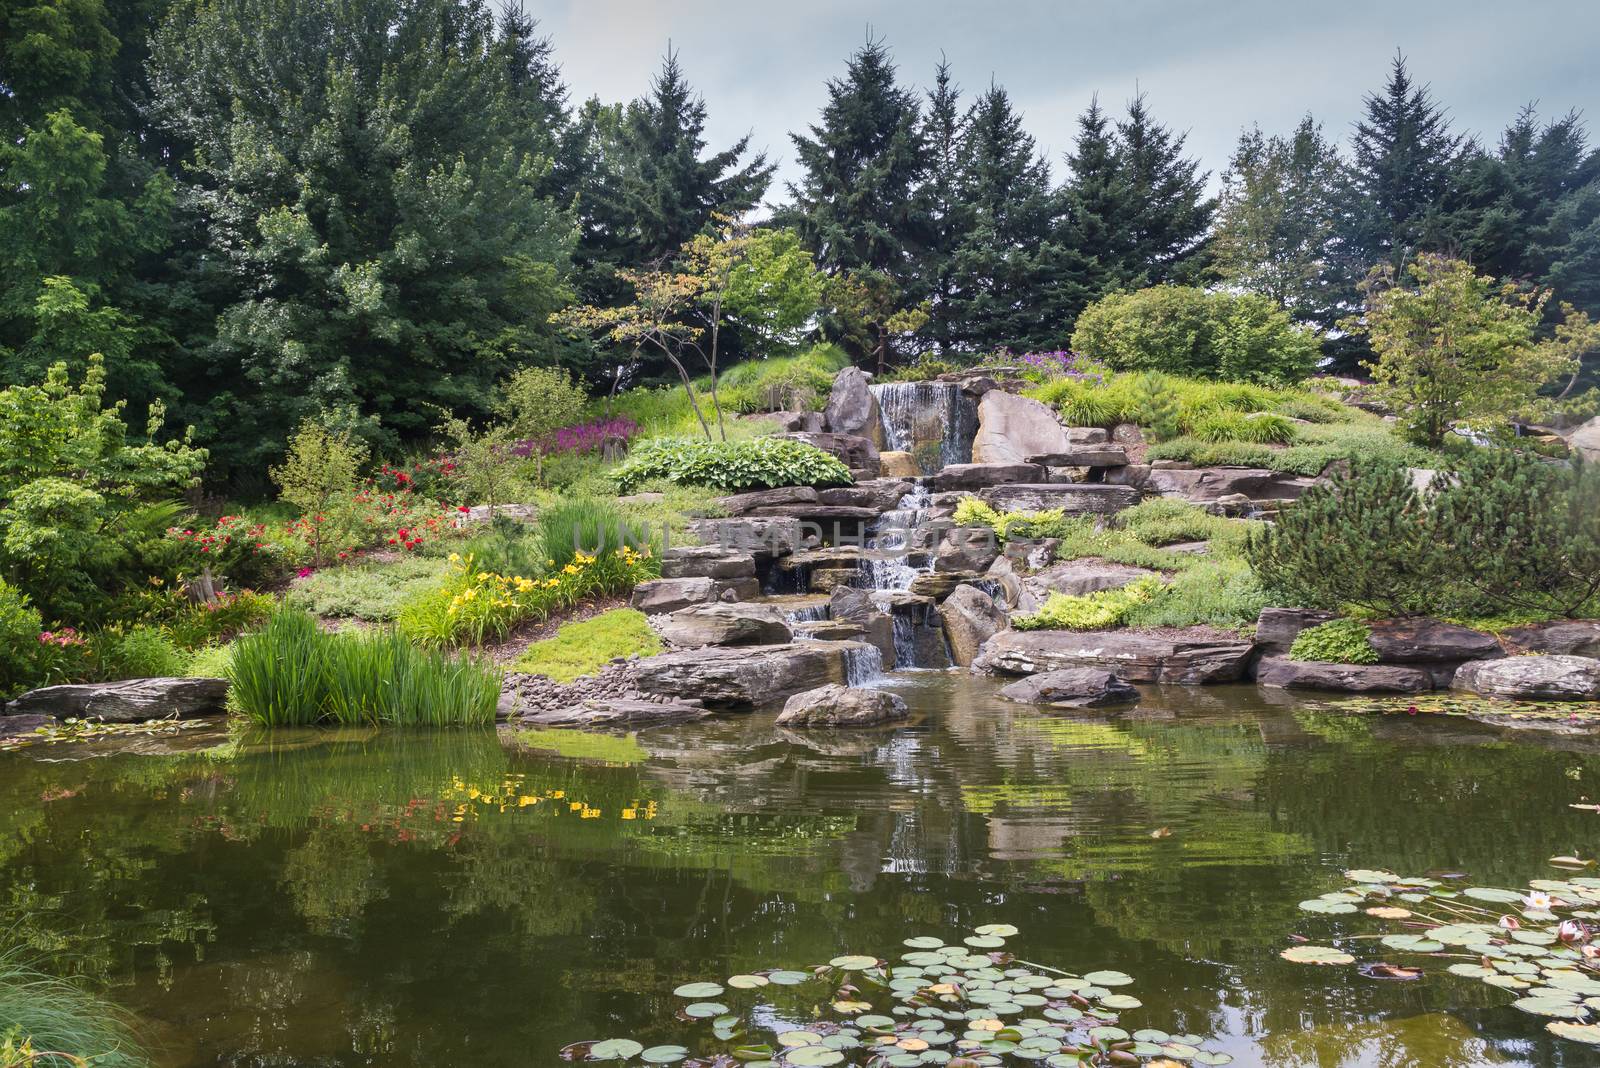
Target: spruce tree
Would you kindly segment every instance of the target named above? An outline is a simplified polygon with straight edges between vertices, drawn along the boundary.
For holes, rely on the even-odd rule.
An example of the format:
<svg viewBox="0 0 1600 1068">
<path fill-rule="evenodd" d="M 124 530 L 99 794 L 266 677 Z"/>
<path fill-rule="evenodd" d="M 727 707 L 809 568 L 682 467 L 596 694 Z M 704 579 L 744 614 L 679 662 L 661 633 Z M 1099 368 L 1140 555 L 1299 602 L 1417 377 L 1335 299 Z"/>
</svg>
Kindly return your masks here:
<svg viewBox="0 0 1600 1068">
<path fill-rule="evenodd" d="M 1085 306 L 1105 293 L 1135 284 L 1128 222 L 1132 213 L 1132 191 L 1119 164 L 1113 124 L 1095 98 L 1077 120 L 1078 130 L 1073 150 L 1065 156 L 1069 174 L 1063 189 L 1064 215 L 1057 240 L 1071 258 L 1058 295 L 1067 316 L 1066 327 Z"/>
<path fill-rule="evenodd" d="M 928 103 L 922 129 L 928 164 L 927 175 L 920 192 L 928 228 L 926 244 L 921 257 L 921 290 L 928 295 L 930 316 L 925 332 L 943 353 L 952 349 L 953 294 L 951 277 L 956 251 L 970 227 L 970 206 L 961 198 L 961 157 L 964 126 L 959 108 L 960 91 L 952 79 L 949 64 L 942 60 L 936 69 L 934 88 L 927 93 Z"/>
<path fill-rule="evenodd" d="M 1187 135 L 1176 133 L 1153 119 L 1142 93 L 1130 101 L 1126 118 L 1117 124 L 1117 162 L 1129 194 L 1130 214 L 1127 223 L 1132 246 L 1127 268 L 1142 275 L 1151 284 L 1191 282 L 1199 275 L 1200 255 L 1217 201 L 1204 195 L 1208 172 L 1200 171 L 1198 160 L 1183 156 Z"/>
</svg>

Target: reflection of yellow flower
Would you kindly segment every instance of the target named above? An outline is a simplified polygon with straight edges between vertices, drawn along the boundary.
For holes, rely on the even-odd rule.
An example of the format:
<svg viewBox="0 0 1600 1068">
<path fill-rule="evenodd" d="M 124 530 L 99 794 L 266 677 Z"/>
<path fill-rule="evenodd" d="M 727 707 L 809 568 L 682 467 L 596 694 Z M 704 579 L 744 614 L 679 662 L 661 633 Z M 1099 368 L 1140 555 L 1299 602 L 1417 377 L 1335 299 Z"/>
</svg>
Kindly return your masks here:
<svg viewBox="0 0 1600 1068">
<path fill-rule="evenodd" d="M 565 795 L 564 790 L 558 789 L 551 792 L 550 796 L 554 799 L 562 799 Z"/>
<path fill-rule="evenodd" d="M 621 810 L 621 818 L 624 820 L 634 820 L 637 814 L 635 808 L 628 807 Z"/>
</svg>

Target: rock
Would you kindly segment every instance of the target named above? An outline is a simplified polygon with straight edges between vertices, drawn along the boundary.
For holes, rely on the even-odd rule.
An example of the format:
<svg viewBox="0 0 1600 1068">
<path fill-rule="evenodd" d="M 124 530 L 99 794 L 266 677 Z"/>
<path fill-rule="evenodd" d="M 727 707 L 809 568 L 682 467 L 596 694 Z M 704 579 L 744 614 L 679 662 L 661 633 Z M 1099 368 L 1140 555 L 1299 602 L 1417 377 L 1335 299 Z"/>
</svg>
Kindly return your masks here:
<svg viewBox="0 0 1600 1068">
<path fill-rule="evenodd" d="M 978 404 L 978 427 L 973 443 L 972 458 L 975 463 L 1006 463 L 1029 462 L 1030 456 L 1069 452 L 1071 444 L 1054 411 L 1040 401 L 994 389 L 984 393 Z"/>
<path fill-rule="evenodd" d="M 909 586 L 909 592 L 915 595 L 941 601 L 962 584 L 982 579 L 984 575 L 979 572 L 946 572 L 924 573 L 916 575 Z"/>
<path fill-rule="evenodd" d="M 790 486 L 744 493 L 721 498 L 717 502 L 733 516 L 749 516 L 758 509 L 797 505 L 818 504 L 818 491 L 812 487 Z"/>
<path fill-rule="evenodd" d="M 1001 512 L 1016 510 L 1036 511 L 1060 508 L 1071 514 L 1114 514 L 1138 503 L 1140 493 L 1132 487 L 1105 484 L 1063 483 L 1034 484 L 1014 483 L 987 487 L 979 493 L 979 498 Z"/>
<path fill-rule="evenodd" d="M 1289 689 L 1360 693 L 1413 693 L 1433 690 L 1434 684 L 1431 675 L 1424 669 L 1401 665 L 1371 664 L 1345 664 L 1310 661 L 1294 661 L 1278 655 L 1261 659 L 1257 669 L 1257 681 L 1259 685 Z"/>
<path fill-rule="evenodd" d="M 1147 484 L 1152 467 L 1146 463 L 1130 463 L 1124 466 L 1106 469 L 1104 481 L 1110 484 L 1123 485 L 1141 488 Z"/>
<path fill-rule="evenodd" d="M 1491 635 L 1431 619 L 1380 620 L 1371 624 L 1371 642 L 1382 663 L 1418 663 L 1451 662 L 1502 657 L 1504 653 L 1498 641 Z"/>
<path fill-rule="evenodd" d="M 931 492 L 968 491 L 1010 483 L 1038 482 L 1046 476 L 1043 466 L 1018 462 L 1014 463 L 977 463 L 948 465 L 926 479 L 925 484 Z"/>
<path fill-rule="evenodd" d="M 1567 443 L 1570 449 L 1582 456 L 1585 461 L 1592 464 L 1600 464 L 1600 415 L 1592 418 L 1567 435 Z"/>
<path fill-rule="evenodd" d="M 901 697 L 886 691 L 847 687 L 836 683 L 796 694 L 788 698 L 776 722 L 780 726 L 792 728 L 843 727 L 863 727 L 906 719 L 909 715 L 908 705 Z"/>
<path fill-rule="evenodd" d="M 716 545 L 671 547 L 663 552 L 661 560 L 661 577 L 665 579 L 698 578 L 731 579 L 750 577 L 756 574 L 755 560 L 752 553 L 729 549 Z"/>
<path fill-rule="evenodd" d="M 1456 671 L 1452 685 L 1456 689 L 1472 691 L 1485 696 L 1540 700 L 1600 700 L 1600 659 L 1560 654 L 1536 654 L 1467 662 Z"/>
<path fill-rule="evenodd" d="M 796 693 L 847 679 L 847 658 L 864 655 L 871 647 L 856 641 L 811 641 L 782 645 L 703 648 L 670 652 L 640 660 L 636 666 L 639 689 L 647 694 L 702 702 L 717 711 L 747 711 L 781 702 Z"/>
<path fill-rule="evenodd" d="M 874 601 L 869 591 L 845 586 L 836 586 L 831 589 L 829 604 L 829 620 L 855 628 L 859 639 L 869 643 L 878 649 L 884 668 L 891 671 L 896 665 L 893 618 L 889 611 Z M 841 634 L 816 633 L 816 637 L 846 637 Z"/>
<path fill-rule="evenodd" d="M 1600 658 L 1600 621 L 1585 620 L 1581 621 L 1559 621 L 1535 624 L 1505 631 L 1501 636 L 1505 648 L 1514 653 L 1551 653 Z"/>
<path fill-rule="evenodd" d="M 715 601 L 720 593 L 715 582 L 709 577 L 649 580 L 636 586 L 630 598 L 630 603 L 632 607 L 648 615 L 670 613 L 692 605 Z"/>
<path fill-rule="evenodd" d="M 880 451 L 880 466 L 882 478 L 911 478 L 920 477 L 923 473 L 910 452 L 892 451 Z"/>
<path fill-rule="evenodd" d="M 758 598 L 762 593 L 759 577 L 747 577 L 733 580 L 714 580 L 716 599 L 725 602 L 749 601 Z"/>
<path fill-rule="evenodd" d="M 1099 667 L 1111 669 L 1127 681 L 1188 684 L 1231 682 L 1242 678 L 1253 648 L 1250 642 L 1199 626 L 1185 630 L 1150 633 L 1128 630 L 1098 631 L 1002 631 L 987 641 L 972 665 L 973 672 L 1027 675 L 1073 667 Z"/>
<path fill-rule="evenodd" d="M 995 602 L 993 598 L 971 585 L 962 585 L 955 588 L 937 608 L 943 623 L 951 659 L 956 666 L 969 668 L 985 641 L 1009 625 L 1007 615 Z"/>
<path fill-rule="evenodd" d="M 787 432 L 776 436 L 809 444 L 835 456 L 854 472 L 863 473 L 857 478 L 874 479 L 880 476 L 880 465 L 878 448 L 870 438 L 854 434 L 834 433 Z"/>
<path fill-rule="evenodd" d="M 695 521 L 691 526 L 692 533 L 704 544 L 747 553 L 757 558 L 766 559 L 798 552 L 803 546 L 803 533 L 800 521 L 792 517 L 766 516 L 751 516 L 734 519 L 708 519 Z"/>
<path fill-rule="evenodd" d="M 665 641 L 680 648 L 694 648 L 708 646 L 760 645 L 781 644 L 792 640 L 792 632 L 780 610 L 767 605 L 743 603 L 729 604 L 718 603 L 692 605 L 673 612 L 657 620 L 657 629 Z"/>
<path fill-rule="evenodd" d="M 981 572 L 987 570 L 999 553 L 999 544 L 994 530 L 988 527 L 951 527 L 938 542 L 933 566 L 936 572 Z"/>
<path fill-rule="evenodd" d="M 58 722 L 53 716 L 41 714 L 18 714 L 16 715 L 0 715 L 0 739 L 17 737 L 30 734 L 42 728 L 54 727 Z"/>
<path fill-rule="evenodd" d="M 859 368 L 852 366 L 842 370 L 835 377 L 822 414 L 827 431 L 871 438 L 882 441 L 878 401 L 871 391 L 869 376 Z"/>
<path fill-rule="evenodd" d="M 573 726 L 585 728 L 651 726 L 700 720 L 713 715 L 712 710 L 697 702 L 685 701 L 659 701 L 641 697 L 635 698 L 592 698 L 577 701 L 563 708 L 526 713 L 517 720 L 522 726 Z"/>
<path fill-rule="evenodd" d="M 1292 476 L 1270 470 L 1235 467 L 1179 468 L 1166 467 L 1159 464 L 1154 465 L 1145 483 L 1147 489 L 1164 496 L 1180 497 L 1194 503 L 1208 503 L 1233 494 L 1241 494 L 1250 500 L 1295 500 L 1314 483 L 1314 479 Z"/>
<path fill-rule="evenodd" d="M 1109 439 L 1108 433 L 1105 429 L 1096 427 L 1067 427 L 1065 432 L 1069 441 L 1075 447 L 1105 445 Z"/>
<path fill-rule="evenodd" d="M 1066 451 L 1028 456 L 1027 462 L 1053 467 L 1103 468 L 1127 466 L 1127 453 L 1119 446 L 1102 445 L 1097 447 L 1075 446 Z"/>
<path fill-rule="evenodd" d="M 1256 626 L 1255 639 L 1259 651 L 1268 656 L 1288 656 L 1294 641 L 1301 631 L 1336 618 L 1335 612 L 1304 609 L 1268 607 L 1260 612 Z"/>
<path fill-rule="evenodd" d="M 469 507 L 466 512 L 458 513 L 454 519 L 457 527 L 476 525 L 489 522 L 494 518 L 512 519 L 521 522 L 532 522 L 537 516 L 537 506 L 529 504 L 500 504 L 495 506 L 485 505 L 477 505 Z"/>
<path fill-rule="evenodd" d="M 1119 423 L 1113 427 L 1109 435 L 1111 441 L 1128 449 L 1145 444 L 1145 439 L 1139 426 L 1134 423 Z"/>
<path fill-rule="evenodd" d="M 1036 572 L 1049 566 L 1054 560 L 1060 545 L 1060 539 L 1053 538 L 1033 539 L 1013 539 L 1006 540 L 1001 554 L 1011 562 L 1014 568 L 1030 572 Z"/>
<path fill-rule="evenodd" d="M 823 413 L 814 412 L 785 411 L 781 410 L 769 413 L 758 413 L 752 417 L 775 422 L 781 430 L 788 432 L 798 432 L 819 433 L 825 430 Z"/>
<path fill-rule="evenodd" d="M 1022 582 L 1042 601 L 1047 594 L 1052 591 L 1075 596 L 1121 587 L 1141 579 L 1159 575 L 1155 571 L 1091 557 L 1055 563 L 1032 575 L 1022 576 Z"/>
<path fill-rule="evenodd" d="M 161 677 L 128 680 L 108 683 L 56 685 L 33 690 L 23 694 L 6 706 L 7 716 L 46 715 L 59 719 L 74 718 L 95 719 L 115 723 L 137 723 L 152 719 L 178 718 L 182 719 L 223 714 L 229 684 L 226 679 Z"/>
<path fill-rule="evenodd" d="M 1099 707 L 1137 702 L 1140 696 L 1137 689 L 1114 673 L 1100 668 L 1080 667 L 1035 674 L 1009 684 L 999 691 L 1001 697 L 1014 701 L 1063 707 Z"/>
<path fill-rule="evenodd" d="M 899 479 L 882 478 L 858 483 L 852 486 L 821 489 L 818 493 L 819 503 L 830 506 L 839 505 L 868 508 L 879 513 L 895 509 L 903 497 L 913 489 L 911 482 Z"/>
</svg>

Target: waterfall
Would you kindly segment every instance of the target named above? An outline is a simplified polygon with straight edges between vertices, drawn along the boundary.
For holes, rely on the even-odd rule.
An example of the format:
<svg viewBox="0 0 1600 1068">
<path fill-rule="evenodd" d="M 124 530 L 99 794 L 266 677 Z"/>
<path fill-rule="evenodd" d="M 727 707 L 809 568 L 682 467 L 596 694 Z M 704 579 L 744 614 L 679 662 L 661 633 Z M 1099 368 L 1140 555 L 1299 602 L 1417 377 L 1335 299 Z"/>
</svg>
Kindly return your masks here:
<svg viewBox="0 0 1600 1068">
<path fill-rule="evenodd" d="M 786 620 L 789 624 L 824 621 L 831 618 L 830 604 L 826 603 L 820 603 L 796 608 L 785 611 Z"/>
<path fill-rule="evenodd" d="M 940 466 L 971 462 L 972 442 L 977 430 L 977 406 L 975 401 L 963 391 L 958 383 L 923 381 L 919 382 L 877 384 L 869 387 L 878 402 L 886 450 L 916 453 L 917 447 L 936 442 L 940 445 Z"/>
<path fill-rule="evenodd" d="M 843 667 L 846 686 L 857 687 L 869 684 L 881 678 L 884 674 L 882 655 L 878 648 L 869 643 L 861 642 L 843 653 Z"/>
<path fill-rule="evenodd" d="M 859 573 L 852 585 L 869 590 L 907 590 L 917 575 L 926 569 L 912 566 L 910 555 L 913 533 L 931 502 L 931 495 L 919 485 L 902 497 L 897 508 L 884 512 L 869 529 L 866 544 L 869 554 L 861 559 Z"/>
</svg>

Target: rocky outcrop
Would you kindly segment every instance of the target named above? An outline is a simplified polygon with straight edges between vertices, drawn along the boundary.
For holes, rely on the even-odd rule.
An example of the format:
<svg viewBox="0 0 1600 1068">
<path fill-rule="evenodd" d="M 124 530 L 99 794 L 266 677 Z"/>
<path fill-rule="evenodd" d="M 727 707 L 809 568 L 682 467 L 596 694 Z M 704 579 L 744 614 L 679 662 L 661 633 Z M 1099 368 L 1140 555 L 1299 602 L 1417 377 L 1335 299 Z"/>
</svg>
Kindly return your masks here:
<svg viewBox="0 0 1600 1068">
<path fill-rule="evenodd" d="M 1370 625 L 1371 643 L 1381 663 L 1410 664 L 1459 662 L 1468 660 L 1497 658 L 1504 655 L 1500 644 L 1493 636 L 1464 627 L 1426 618 L 1377 621 Z"/>
<path fill-rule="evenodd" d="M 847 658 L 864 654 L 871 648 L 860 641 L 818 641 L 766 646 L 717 647 L 669 652 L 637 662 L 638 689 L 648 695 L 700 701 L 716 711 L 747 711 L 776 704 L 797 693 L 847 679 Z"/>
<path fill-rule="evenodd" d="M 630 598 L 630 603 L 632 607 L 648 615 L 670 613 L 692 605 L 712 602 L 718 600 L 719 594 L 716 582 L 709 578 L 693 578 L 648 580 L 636 586 Z"/>
<path fill-rule="evenodd" d="M 1251 657 L 1252 643 L 1205 627 L 1157 632 L 1125 630 L 1099 631 L 1003 631 L 986 642 L 972 666 L 973 672 L 1018 675 L 1028 675 L 1074 667 L 1099 667 L 1109 669 L 1130 682 L 1193 684 L 1230 682 L 1240 680 Z"/>
<path fill-rule="evenodd" d="M 1101 668 L 1082 667 L 1064 669 L 1032 675 L 1007 685 L 1000 690 L 1000 697 L 1017 702 L 1065 707 L 1088 708 L 1135 703 L 1140 697 L 1138 690 L 1115 673 Z"/>
<path fill-rule="evenodd" d="M 1139 491 L 1132 487 L 1097 483 L 1013 483 L 991 486 L 978 493 L 981 500 L 1000 511 L 1062 509 L 1068 514 L 1088 514 L 1111 515 L 1133 506 L 1139 502 Z"/>
<path fill-rule="evenodd" d="M 1539 653 L 1560 654 L 1600 658 L 1600 621 L 1580 620 L 1576 621 L 1556 621 L 1515 628 L 1501 633 L 1501 640 L 1505 649 L 1516 654 Z"/>
<path fill-rule="evenodd" d="M 1074 445 L 1066 451 L 1033 455 L 1026 458 L 1027 462 L 1039 464 L 1049 467 L 1105 468 L 1126 466 L 1128 461 L 1125 450 L 1120 446 L 1105 444 L 1096 446 Z"/>
<path fill-rule="evenodd" d="M 881 476 L 887 478 L 914 478 L 923 474 L 911 452 L 889 450 L 880 452 L 880 464 Z"/>
<path fill-rule="evenodd" d="M 927 478 L 925 484 L 931 492 L 972 491 L 1003 484 L 1037 482 L 1042 481 L 1047 473 L 1041 465 L 1018 462 L 994 463 L 949 464 Z"/>
<path fill-rule="evenodd" d="M 858 480 L 875 479 L 880 473 L 879 449 L 870 438 L 855 434 L 831 433 L 787 432 L 776 437 L 800 441 L 832 454 L 847 466 Z"/>
<path fill-rule="evenodd" d="M 1075 596 L 1117 588 L 1160 574 L 1155 571 L 1091 557 L 1055 563 L 1034 574 L 1022 577 L 1022 582 L 1042 600 L 1050 591 Z"/>
<path fill-rule="evenodd" d="M 993 598 L 971 585 L 962 585 L 955 588 L 938 606 L 951 659 L 956 666 L 969 668 L 986 641 L 1009 625 L 1007 615 L 995 602 Z"/>
<path fill-rule="evenodd" d="M 866 727 L 906 719 L 909 714 L 908 706 L 902 698 L 886 691 L 847 687 L 836 683 L 796 694 L 788 698 L 777 720 L 779 726 L 791 728 L 843 728 Z"/>
<path fill-rule="evenodd" d="M 913 578 L 909 587 L 909 592 L 920 597 L 931 598 L 936 601 L 941 601 L 962 584 L 982 580 L 985 576 L 982 572 L 938 572 L 918 574 Z"/>
<path fill-rule="evenodd" d="M 1600 464 L 1600 416 L 1595 416 L 1567 435 L 1567 443 L 1570 449 L 1583 457 L 1587 463 Z"/>
<path fill-rule="evenodd" d="M 1235 467 L 1177 468 L 1158 466 L 1150 472 L 1144 484 L 1146 490 L 1165 496 L 1179 497 L 1194 503 L 1209 503 L 1223 497 L 1239 494 L 1253 501 L 1268 500 L 1280 501 L 1296 499 L 1315 483 L 1314 479 L 1288 475 L 1270 470 Z"/>
<path fill-rule="evenodd" d="M 1301 631 L 1331 620 L 1337 616 L 1334 612 L 1306 609 L 1267 607 L 1259 613 L 1255 635 L 1258 651 L 1267 656 L 1287 656 Z"/>
<path fill-rule="evenodd" d="M 896 508 L 903 497 L 912 490 L 912 485 L 908 480 L 889 478 L 864 481 L 848 487 L 825 488 L 818 491 L 818 502 L 825 506 L 844 505 L 871 509 L 879 513 Z"/>
<path fill-rule="evenodd" d="M 792 640 L 793 634 L 781 611 L 774 607 L 757 603 L 717 603 L 692 605 L 657 618 L 656 628 L 667 643 L 680 648 L 695 648 L 707 646 L 727 646 L 780 644 Z"/>
<path fill-rule="evenodd" d="M 999 544 L 994 530 L 988 527 L 951 527 L 938 541 L 933 565 L 936 572 L 981 572 L 987 570 L 999 553 Z"/>
<path fill-rule="evenodd" d="M 1040 401 L 995 389 L 984 393 L 978 405 L 978 427 L 973 443 L 972 458 L 975 463 L 1007 463 L 1030 462 L 1029 458 L 1036 455 L 1062 453 L 1070 451 L 1071 443 L 1052 409 Z"/>
<path fill-rule="evenodd" d="M 153 719 L 184 719 L 223 714 L 229 685 L 226 679 L 160 677 L 105 683 L 57 685 L 33 690 L 21 695 L 6 706 L 7 716 L 44 715 L 57 719 L 80 718 L 115 723 L 138 723 Z"/>
<path fill-rule="evenodd" d="M 1259 685 L 1288 689 L 1356 693 L 1413 693 L 1434 689 L 1433 679 L 1428 671 L 1413 666 L 1381 664 L 1347 664 L 1312 661 L 1294 661 L 1284 657 L 1275 656 L 1262 659 L 1257 668 L 1257 681 Z"/>
<path fill-rule="evenodd" d="M 755 557 L 750 552 L 727 548 L 718 545 L 672 547 L 664 550 L 661 560 L 661 577 L 665 579 L 706 578 L 721 580 L 748 578 L 756 575 Z"/>
<path fill-rule="evenodd" d="M 1471 662 L 1463 665 L 1456 671 L 1451 687 L 1493 697 L 1538 700 L 1600 700 L 1600 660 L 1587 657 L 1556 654 L 1537 654 Z"/>
<path fill-rule="evenodd" d="M 753 516 L 733 519 L 708 519 L 695 521 L 690 528 L 698 539 L 707 545 L 748 553 L 758 559 L 767 559 L 796 552 L 803 548 L 803 530 L 799 520 L 791 517 L 775 516 Z"/>
<path fill-rule="evenodd" d="M 698 700 L 646 694 L 638 687 L 637 659 L 613 661 L 596 674 L 562 684 L 541 675 L 506 674 L 502 691 L 503 717 L 523 726 L 617 727 L 651 725 L 701 719 L 713 713 Z"/>
<path fill-rule="evenodd" d="M 824 408 L 823 417 L 826 428 L 830 432 L 871 438 L 881 447 L 882 441 L 878 401 L 871 391 L 869 376 L 859 368 L 851 366 L 836 375 Z"/>
<path fill-rule="evenodd" d="M 845 586 L 835 586 L 831 591 L 829 601 L 829 618 L 835 625 L 853 627 L 855 634 L 818 632 L 816 636 L 836 638 L 853 637 L 871 644 L 878 649 L 885 669 L 893 669 L 895 665 L 894 625 L 892 615 L 873 599 L 867 590 Z"/>
</svg>

